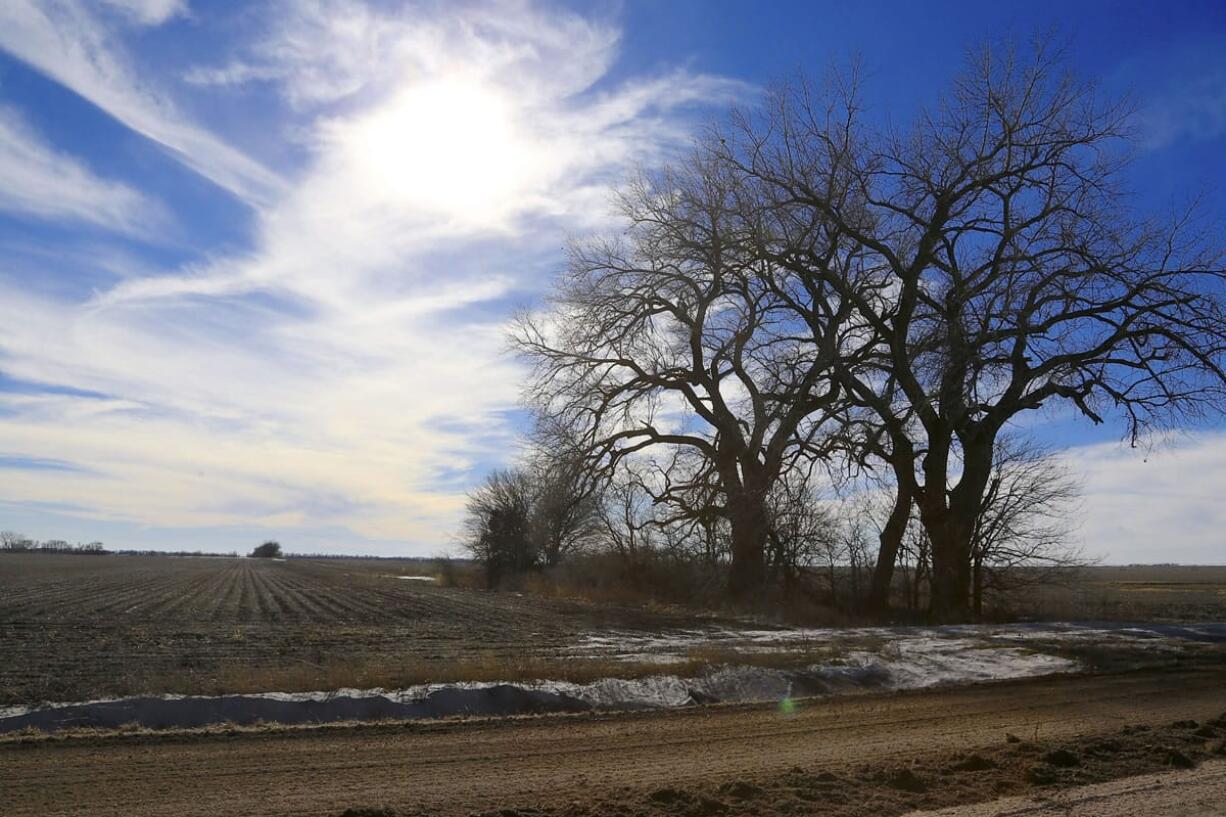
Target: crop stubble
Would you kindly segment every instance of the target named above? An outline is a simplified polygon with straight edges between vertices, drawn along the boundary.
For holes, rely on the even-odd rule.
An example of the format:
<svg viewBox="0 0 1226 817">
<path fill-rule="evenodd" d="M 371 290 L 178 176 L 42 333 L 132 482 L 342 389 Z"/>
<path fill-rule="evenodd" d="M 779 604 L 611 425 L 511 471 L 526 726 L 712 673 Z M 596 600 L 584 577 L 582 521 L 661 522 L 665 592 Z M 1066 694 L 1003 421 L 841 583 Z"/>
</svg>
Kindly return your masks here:
<svg viewBox="0 0 1226 817">
<path fill-rule="evenodd" d="M 65 701 L 150 692 L 211 693 L 386 686 L 445 679 L 461 669 L 466 675 L 559 656 L 561 648 L 583 629 L 609 623 L 624 628 L 676 624 L 660 617 L 532 598 L 434 587 L 422 582 L 398 580 L 407 566 L 393 562 L 352 560 L 288 561 L 218 558 L 46 556 L 5 554 L 0 559 L 0 696 L 0 705 L 60 700 Z"/>
</svg>

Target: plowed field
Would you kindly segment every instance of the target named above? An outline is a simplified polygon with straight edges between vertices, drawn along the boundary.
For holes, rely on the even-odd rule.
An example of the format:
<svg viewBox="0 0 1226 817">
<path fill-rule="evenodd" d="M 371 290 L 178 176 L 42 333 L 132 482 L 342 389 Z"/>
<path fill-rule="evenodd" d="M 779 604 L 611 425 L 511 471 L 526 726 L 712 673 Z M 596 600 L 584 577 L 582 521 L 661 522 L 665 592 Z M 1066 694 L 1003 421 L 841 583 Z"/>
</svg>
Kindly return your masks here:
<svg viewBox="0 0 1226 817">
<path fill-rule="evenodd" d="M 147 692 L 209 693 L 408 685 L 458 674 L 475 678 L 556 655 L 559 647 L 590 627 L 655 628 L 678 624 L 665 618 L 499 593 L 447 589 L 400 578 L 406 566 L 386 561 L 292 560 L 3 554 L 0 563 L 0 705 L 45 701 L 69 701 Z"/>
</svg>

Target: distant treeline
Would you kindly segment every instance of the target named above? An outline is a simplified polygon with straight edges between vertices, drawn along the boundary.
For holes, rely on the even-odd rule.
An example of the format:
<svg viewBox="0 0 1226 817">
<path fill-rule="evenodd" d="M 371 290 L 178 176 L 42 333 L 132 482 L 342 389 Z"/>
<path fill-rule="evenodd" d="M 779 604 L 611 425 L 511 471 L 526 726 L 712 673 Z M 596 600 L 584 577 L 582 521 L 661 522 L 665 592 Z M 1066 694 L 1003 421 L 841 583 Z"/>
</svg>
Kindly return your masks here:
<svg viewBox="0 0 1226 817">
<path fill-rule="evenodd" d="M 107 549 L 101 541 L 71 544 L 65 540 L 53 539 L 40 541 L 12 531 L 0 531 L 0 552 L 26 552 L 60 554 L 114 555 L 125 556 L 163 556 L 237 558 L 240 554 L 236 551 L 224 552 L 150 550 L 132 549 Z M 471 559 L 440 556 L 435 557 L 358 555 L 325 553 L 283 553 L 281 557 L 290 559 L 395 561 L 432 564 L 444 561 L 469 562 Z"/>
<path fill-rule="evenodd" d="M 234 558 L 238 556 L 237 552 L 219 553 L 198 551 L 181 551 L 118 549 L 108 550 L 101 541 L 71 544 L 65 540 L 53 539 L 39 541 L 12 531 L 0 531 L 0 552 L 14 552 L 56 554 L 112 555 L 131 556 L 177 556 Z"/>
<path fill-rule="evenodd" d="M 392 556 L 370 555 L 336 554 L 328 553 L 284 553 L 285 559 L 336 560 L 363 560 L 409 562 L 424 564 L 433 564 L 441 561 L 472 562 L 472 559 L 465 557 L 437 556 L 428 557 L 416 556 Z"/>
<path fill-rule="evenodd" d="M 183 551 L 145 550 L 123 549 L 110 551 L 112 555 L 131 556 L 163 556 L 196 557 L 236 558 L 240 555 L 236 551 L 224 552 Z"/>
<path fill-rule="evenodd" d="M 109 553 L 101 542 L 80 543 L 72 544 L 64 540 L 53 539 L 41 541 L 35 540 L 10 531 L 1 531 L 0 536 L 0 551 L 54 553 L 68 553 L 98 555 L 104 555 Z"/>
</svg>

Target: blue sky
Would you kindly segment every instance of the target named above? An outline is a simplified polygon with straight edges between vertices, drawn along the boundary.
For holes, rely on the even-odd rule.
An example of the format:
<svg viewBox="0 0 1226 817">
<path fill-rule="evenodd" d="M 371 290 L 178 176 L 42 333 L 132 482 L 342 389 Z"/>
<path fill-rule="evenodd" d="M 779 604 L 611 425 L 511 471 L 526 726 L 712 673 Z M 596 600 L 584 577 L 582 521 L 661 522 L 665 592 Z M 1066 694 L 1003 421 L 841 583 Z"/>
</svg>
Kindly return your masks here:
<svg viewBox="0 0 1226 817">
<path fill-rule="evenodd" d="M 465 490 L 489 468 L 515 456 L 520 370 L 504 350 L 501 327 L 513 308 L 539 300 L 560 267 L 565 237 L 611 229 L 607 190 L 635 166 L 666 162 L 706 122 L 776 79 L 861 59 L 873 117 L 903 125 L 947 85 L 969 48 L 988 38 L 1051 36 L 1064 46 L 1070 67 L 1136 105 L 1136 160 L 1127 178 L 1138 209 L 1164 208 L 1200 194 L 1208 218 L 1226 223 L 1226 3 L 1219 2 L 843 3 L 626 2 L 618 4 L 311 2 L 227 3 L 198 0 L 5 0 L 0 5 L 0 499 L 0 525 L 41 538 L 100 539 L 117 546 L 231 550 L 275 535 L 291 550 L 431 554 L 450 548 Z M 1029 430 L 1060 448 L 1086 484 L 1081 537 L 1088 551 L 1112 561 L 1226 562 L 1226 507 L 1216 496 L 1226 481 L 1226 437 L 1218 427 L 1198 429 L 1141 452 L 1121 447 L 1118 426 L 1093 428 L 1056 409 L 1032 420 Z"/>
</svg>

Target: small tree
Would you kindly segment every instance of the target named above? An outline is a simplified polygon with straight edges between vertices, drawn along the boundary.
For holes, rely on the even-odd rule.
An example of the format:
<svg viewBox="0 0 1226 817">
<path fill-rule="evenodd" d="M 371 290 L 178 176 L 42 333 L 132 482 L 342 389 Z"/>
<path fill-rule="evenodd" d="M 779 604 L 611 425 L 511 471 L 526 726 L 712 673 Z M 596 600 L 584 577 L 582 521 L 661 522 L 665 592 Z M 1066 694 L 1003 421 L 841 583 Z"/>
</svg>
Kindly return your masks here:
<svg viewBox="0 0 1226 817">
<path fill-rule="evenodd" d="M 482 485 L 469 494 L 463 546 L 485 567 L 488 587 L 497 587 L 504 575 L 522 573 L 537 568 L 541 561 L 541 554 L 531 534 L 533 510 L 532 488 L 528 473 L 520 468 L 494 471 Z"/>
<path fill-rule="evenodd" d="M 278 542 L 269 540 L 265 542 L 254 549 L 250 555 L 254 558 L 280 558 L 282 554 L 281 546 Z"/>
<path fill-rule="evenodd" d="M 994 453 L 993 473 L 972 542 L 972 604 L 975 617 L 982 617 L 986 593 L 1017 591 L 1032 583 L 1044 582 L 1061 569 L 1085 564 L 1082 554 L 1071 544 L 1073 511 L 1081 487 L 1064 464 L 1035 443 L 1021 438 L 1001 437 Z"/>
<path fill-rule="evenodd" d="M 599 508 L 595 485 L 591 475 L 577 458 L 556 456 L 540 456 L 528 469 L 531 494 L 531 511 L 529 521 L 529 534 L 544 566 L 554 567 L 571 554 L 584 549 L 600 531 Z"/>
<path fill-rule="evenodd" d="M 768 572 L 772 578 L 780 580 L 787 593 L 794 593 L 799 587 L 800 579 L 804 569 L 820 563 L 825 565 L 830 585 L 830 596 L 832 603 L 836 600 L 837 572 L 842 553 L 838 545 L 834 521 L 829 510 L 819 502 L 815 490 L 804 474 L 792 473 L 779 480 L 769 497 L 768 557 Z"/>
</svg>

